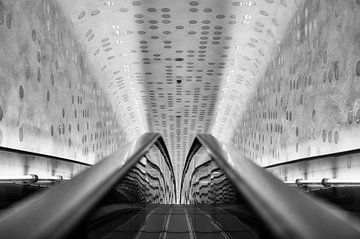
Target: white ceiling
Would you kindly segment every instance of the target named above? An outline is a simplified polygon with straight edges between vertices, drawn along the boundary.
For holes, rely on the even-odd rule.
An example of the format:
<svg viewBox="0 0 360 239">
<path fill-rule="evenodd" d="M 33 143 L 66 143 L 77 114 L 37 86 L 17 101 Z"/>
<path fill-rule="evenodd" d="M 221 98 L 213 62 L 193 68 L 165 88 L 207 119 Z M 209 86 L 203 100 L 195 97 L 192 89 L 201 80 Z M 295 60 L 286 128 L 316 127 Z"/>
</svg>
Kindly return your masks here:
<svg viewBox="0 0 360 239">
<path fill-rule="evenodd" d="M 278 44 L 285 32 L 290 30 L 287 25 L 293 17 L 301 1 L 289 0 L 200 0 L 196 1 L 164 0 L 58 0 L 66 16 L 71 19 L 75 32 L 86 51 L 88 61 L 93 67 L 93 72 L 106 92 L 116 112 L 121 126 L 130 140 L 147 131 L 160 132 L 164 137 L 170 152 L 178 179 L 180 178 L 185 157 L 195 134 L 201 132 L 209 132 L 225 142 L 229 141 L 245 107 L 246 100 L 256 87 L 256 83 L 261 79 L 268 62 L 278 49 Z"/>
</svg>

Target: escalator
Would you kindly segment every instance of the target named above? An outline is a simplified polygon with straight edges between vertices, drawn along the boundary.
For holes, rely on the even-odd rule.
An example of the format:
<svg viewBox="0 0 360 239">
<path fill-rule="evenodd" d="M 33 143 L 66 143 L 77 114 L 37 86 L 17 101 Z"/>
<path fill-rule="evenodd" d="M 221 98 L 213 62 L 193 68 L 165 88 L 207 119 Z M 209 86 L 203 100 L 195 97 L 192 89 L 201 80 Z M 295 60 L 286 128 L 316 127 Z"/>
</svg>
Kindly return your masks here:
<svg viewBox="0 0 360 239">
<path fill-rule="evenodd" d="M 181 239 L 206 238 L 222 238 L 226 239 L 231 238 L 260 238 L 258 232 L 243 222 L 237 215 L 239 212 L 237 206 L 227 206 L 191 205 L 150 205 L 139 207 L 128 211 L 124 210 L 118 216 L 107 220 L 106 223 L 99 224 L 95 227 L 91 227 L 87 228 L 88 233 L 87 238 L 140 238 L 177 238 Z"/>
<path fill-rule="evenodd" d="M 179 238 L 183 239 L 224 238 L 360 238 L 360 226 L 357 211 L 358 197 L 355 190 L 348 190 L 344 188 L 326 188 L 326 190 L 310 190 L 306 194 L 304 188 L 288 186 L 264 169 L 253 163 L 236 150 L 218 141 L 210 135 L 203 134 L 197 136 L 188 154 L 180 183 L 177 186 L 171 161 L 164 142 L 159 134 L 148 133 L 69 180 L 65 180 L 47 187 L 38 187 L 36 191 L 33 184 L 7 184 L 3 186 L 2 197 L 8 199 L 8 204 L 4 205 L 0 213 L 0 238 L 119 238 Z M 335 202 L 339 206 L 334 206 L 328 202 Z M 9 197 L 11 193 L 18 197 Z M 322 197 L 328 201 L 317 199 Z"/>
</svg>

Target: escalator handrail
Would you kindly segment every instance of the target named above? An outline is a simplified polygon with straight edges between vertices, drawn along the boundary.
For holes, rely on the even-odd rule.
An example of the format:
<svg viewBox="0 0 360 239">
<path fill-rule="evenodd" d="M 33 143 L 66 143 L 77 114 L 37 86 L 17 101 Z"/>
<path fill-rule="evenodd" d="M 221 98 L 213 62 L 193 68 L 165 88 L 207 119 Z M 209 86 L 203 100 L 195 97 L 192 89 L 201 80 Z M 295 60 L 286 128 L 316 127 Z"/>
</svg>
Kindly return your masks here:
<svg viewBox="0 0 360 239">
<path fill-rule="evenodd" d="M 194 155 L 198 149 L 202 146 L 224 172 L 234 186 L 254 210 L 276 237 L 281 238 L 360 238 L 360 232 L 359 221 L 349 214 L 342 210 L 334 206 L 314 198 L 286 185 L 276 177 L 265 169 L 257 165 L 245 156 L 238 150 L 222 143 L 209 134 L 198 134 L 195 139 L 191 148 L 197 150 L 189 153 L 189 155 Z M 191 163 L 186 161 L 185 165 Z"/>
<path fill-rule="evenodd" d="M 13 238 L 43 239 L 52 238 L 62 238 L 78 225 L 81 221 L 96 205 L 111 188 L 148 152 L 153 145 L 160 144 L 163 149 L 167 149 L 159 133 L 145 133 L 136 140 L 129 144 L 122 147 L 114 153 L 106 157 L 95 165 L 84 171 L 68 181 L 60 184 L 43 193 L 35 195 L 20 202 L 0 215 L 0 234 L 2 239 Z"/>
</svg>

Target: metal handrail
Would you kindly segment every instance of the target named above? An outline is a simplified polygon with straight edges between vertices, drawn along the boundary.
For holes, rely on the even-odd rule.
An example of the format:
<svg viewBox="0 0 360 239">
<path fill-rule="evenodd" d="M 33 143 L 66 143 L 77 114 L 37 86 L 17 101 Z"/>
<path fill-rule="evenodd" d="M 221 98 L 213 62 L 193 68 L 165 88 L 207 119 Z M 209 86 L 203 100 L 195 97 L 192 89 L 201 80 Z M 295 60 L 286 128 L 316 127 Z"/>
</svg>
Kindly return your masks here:
<svg viewBox="0 0 360 239">
<path fill-rule="evenodd" d="M 74 163 L 85 166 L 91 166 L 93 165 L 85 162 L 83 162 L 63 157 L 60 157 L 52 155 L 39 153 L 27 151 L 25 150 L 10 148 L 2 146 L 0 146 L 0 152 L 3 153 L 8 153 L 20 155 L 24 156 L 28 156 L 36 158 L 38 157 L 41 158 L 51 159 L 59 161 L 69 162 L 70 163 Z"/>
<path fill-rule="evenodd" d="M 4 176 L 0 176 L 0 182 L 26 182 L 33 183 L 37 182 L 39 178 L 38 175 L 32 174 L 28 174 L 30 175 L 22 175 Z"/>
<path fill-rule="evenodd" d="M 350 186 L 348 187 L 355 186 L 360 186 L 360 179 L 345 179 L 331 178 L 311 179 L 306 179 L 298 178 L 295 180 L 290 180 L 284 181 L 285 184 L 292 185 L 296 185 L 300 187 L 302 186 L 306 186 L 313 185 L 327 187 L 345 187 Z"/>
<path fill-rule="evenodd" d="M 349 214 L 336 207 L 305 194 L 285 184 L 265 169 L 260 167 L 246 157 L 239 151 L 220 142 L 212 136 L 208 134 L 198 134 L 190 148 L 194 150 L 189 153 L 185 165 L 183 175 L 183 179 L 191 160 L 191 158 L 202 145 L 208 153 L 223 171 L 234 186 L 254 210 L 256 213 L 269 228 L 276 237 L 281 238 L 360 238 L 360 229 L 358 220 L 353 217 Z M 183 187 L 183 180 L 180 187 Z"/>
<path fill-rule="evenodd" d="M 351 149 L 353 150 L 339 151 L 341 152 L 330 153 L 313 156 L 305 157 L 292 160 L 289 161 L 279 162 L 264 166 L 264 168 L 270 169 L 271 168 L 276 168 L 276 167 L 289 165 L 297 163 L 314 161 L 326 158 L 337 158 L 352 155 L 360 154 L 360 149 Z"/>
<path fill-rule="evenodd" d="M 69 180 L 69 178 L 64 178 L 64 177 L 60 175 L 54 176 L 41 176 L 34 174 L 30 174 L 28 175 L 18 175 L 0 176 L 0 183 L 30 183 L 32 184 L 40 182 L 60 182 L 64 180 Z"/>
<path fill-rule="evenodd" d="M 2 239 L 13 238 L 41 239 L 54 238 L 62 238 L 78 225 L 81 221 L 111 188 L 147 153 L 154 144 L 161 145 L 161 153 L 167 152 L 164 142 L 159 133 L 145 133 L 133 142 L 125 146 L 88 169 L 79 174 L 69 181 L 59 184 L 45 192 L 34 196 L 21 202 L 0 215 L 0 234 Z"/>
</svg>

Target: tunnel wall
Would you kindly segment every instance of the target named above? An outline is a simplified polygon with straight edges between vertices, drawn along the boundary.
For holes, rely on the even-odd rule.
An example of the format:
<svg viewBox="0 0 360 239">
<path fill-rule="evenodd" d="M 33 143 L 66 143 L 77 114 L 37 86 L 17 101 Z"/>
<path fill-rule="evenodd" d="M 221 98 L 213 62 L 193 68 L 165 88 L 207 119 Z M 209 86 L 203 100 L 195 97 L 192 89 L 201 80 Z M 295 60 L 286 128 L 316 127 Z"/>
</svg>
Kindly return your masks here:
<svg viewBox="0 0 360 239">
<path fill-rule="evenodd" d="M 360 23 L 360 1 L 339 1 L 307 0 L 298 10 L 292 20 L 287 33 L 279 44 L 277 53 L 269 63 L 266 71 L 256 89 L 248 101 L 240 122 L 235 131 L 232 138 L 232 144 L 257 163 L 263 166 L 314 156 L 350 150 L 359 148 L 360 125 Z M 310 169 L 306 167 L 299 167 L 298 172 L 304 173 Z M 286 178 L 286 172 L 282 172 L 282 177 Z"/>
<path fill-rule="evenodd" d="M 78 161 L 92 164 L 117 149 L 125 141 L 121 137 L 121 132 L 111 108 L 103 92 L 98 86 L 92 72 L 92 68 L 86 61 L 85 51 L 76 40 L 73 35 L 73 28 L 71 20 L 64 17 L 55 1 L 3 0 L 0 5 L 0 146 L 10 148 L 67 158 Z M 12 158 L 1 157 L 0 164 L 0 173 L 9 173 Z M 30 166 L 29 173 L 33 173 Z"/>
</svg>

